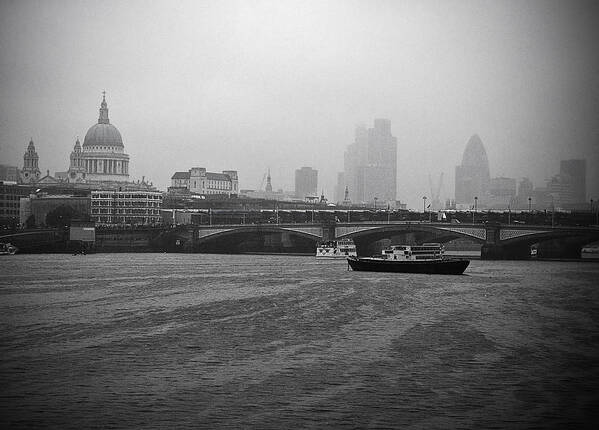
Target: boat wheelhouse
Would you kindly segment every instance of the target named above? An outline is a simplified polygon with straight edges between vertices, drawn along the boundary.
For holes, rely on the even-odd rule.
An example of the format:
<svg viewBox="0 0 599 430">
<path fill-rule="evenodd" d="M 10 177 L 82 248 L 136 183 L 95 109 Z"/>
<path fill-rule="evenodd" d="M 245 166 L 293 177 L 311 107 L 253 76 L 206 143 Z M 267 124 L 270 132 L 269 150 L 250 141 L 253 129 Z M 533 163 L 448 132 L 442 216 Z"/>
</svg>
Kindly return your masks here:
<svg viewBox="0 0 599 430">
<path fill-rule="evenodd" d="M 435 260 L 439 260 L 443 258 L 444 254 L 444 248 L 442 244 L 436 243 L 427 243 L 420 245 L 393 245 L 387 248 L 383 249 L 380 259 L 387 260 L 412 261 Z"/>
</svg>

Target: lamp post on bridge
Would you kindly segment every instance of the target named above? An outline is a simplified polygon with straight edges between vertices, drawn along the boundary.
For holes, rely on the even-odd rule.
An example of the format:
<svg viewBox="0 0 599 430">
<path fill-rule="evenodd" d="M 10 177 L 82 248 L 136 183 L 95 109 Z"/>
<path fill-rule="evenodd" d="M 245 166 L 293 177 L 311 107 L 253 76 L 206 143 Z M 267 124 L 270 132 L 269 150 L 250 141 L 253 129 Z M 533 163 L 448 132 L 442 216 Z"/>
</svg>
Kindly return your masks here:
<svg viewBox="0 0 599 430">
<path fill-rule="evenodd" d="M 426 203 L 427 197 L 425 196 L 422 197 L 423 201 L 423 215 L 425 219 L 426 213 Z"/>
<path fill-rule="evenodd" d="M 477 202 L 478 198 L 476 195 L 474 198 L 474 209 L 472 215 L 472 222 L 474 225 L 475 221 L 475 215 L 477 208 Z"/>
<path fill-rule="evenodd" d="M 551 227 L 554 228 L 554 217 L 555 207 L 554 200 L 554 196 L 555 195 L 551 194 L 552 202 L 551 223 Z"/>
</svg>

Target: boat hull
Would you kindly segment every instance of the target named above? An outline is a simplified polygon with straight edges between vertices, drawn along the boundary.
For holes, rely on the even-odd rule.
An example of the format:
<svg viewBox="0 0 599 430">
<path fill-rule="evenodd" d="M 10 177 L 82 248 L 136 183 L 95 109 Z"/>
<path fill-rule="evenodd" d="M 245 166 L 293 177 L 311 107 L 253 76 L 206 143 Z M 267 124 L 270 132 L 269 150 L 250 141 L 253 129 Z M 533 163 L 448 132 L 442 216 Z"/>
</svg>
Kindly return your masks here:
<svg viewBox="0 0 599 430">
<path fill-rule="evenodd" d="M 368 258 L 348 258 L 347 260 L 352 270 L 357 271 L 389 272 L 406 273 L 441 274 L 450 274 L 457 275 L 462 274 L 469 265 L 470 261 L 465 259 L 447 259 L 432 261 L 397 261 L 391 260 L 387 261 Z"/>
</svg>

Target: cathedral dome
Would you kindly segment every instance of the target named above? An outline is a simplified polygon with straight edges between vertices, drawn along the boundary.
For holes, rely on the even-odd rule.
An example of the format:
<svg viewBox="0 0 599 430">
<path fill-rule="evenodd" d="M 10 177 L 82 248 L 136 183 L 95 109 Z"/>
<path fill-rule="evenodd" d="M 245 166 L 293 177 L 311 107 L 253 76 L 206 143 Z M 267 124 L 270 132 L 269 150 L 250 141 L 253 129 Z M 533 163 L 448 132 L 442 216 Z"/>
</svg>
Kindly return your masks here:
<svg viewBox="0 0 599 430">
<path fill-rule="evenodd" d="M 116 127 L 109 123 L 107 103 L 104 95 L 101 105 L 98 123 L 92 126 L 87 132 L 84 139 L 83 147 L 90 149 L 93 147 L 117 147 L 121 149 L 124 147 L 120 133 Z"/>
<path fill-rule="evenodd" d="M 120 147 L 124 147 L 121 135 L 117 128 L 111 124 L 103 124 L 99 123 L 92 126 L 87 132 L 84 139 L 83 147 L 103 146 Z"/>
</svg>

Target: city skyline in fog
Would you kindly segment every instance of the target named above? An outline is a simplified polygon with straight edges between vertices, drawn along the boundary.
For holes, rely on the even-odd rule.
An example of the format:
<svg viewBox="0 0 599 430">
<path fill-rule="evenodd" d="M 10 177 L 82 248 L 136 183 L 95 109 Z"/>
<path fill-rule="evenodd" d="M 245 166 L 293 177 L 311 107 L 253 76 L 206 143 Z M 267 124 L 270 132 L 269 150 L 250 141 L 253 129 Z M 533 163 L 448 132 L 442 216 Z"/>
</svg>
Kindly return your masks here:
<svg viewBox="0 0 599 430">
<path fill-rule="evenodd" d="M 389 118 L 393 136 L 397 137 L 397 199 L 418 210 L 423 195 L 430 195 L 428 175 L 436 179 L 444 171 L 442 198 L 454 198 L 454 167 L 460 164 L 467 141 L 476 133 L 480 137 L 488 154 L 491 176 L 529 177 L 537 188 L 559 171 L 560 159 L 587 159 L 587 196 L 599 201 L 599 124 L 599 61 L 594 45 L 599 33 L 595 26 L 599 8 L 594 2 L 502 1 L 393 2 L 339 1 L 262 1 L 146 2 L 4 1 L 0 3 L 0 163 L 21 166 L 29 138 L 34 139 L 42 173 L 66 170 L 76 138 L 82 141 L 89 127 L 96 123 L 102 94 L 105 89 L 111 121 L 120 131 L 130 160 L 131 178 L 151 180 L 159 189 L 166 189 L 174 172 L 202 166 L 211 171 L 238 170 L 240 188 L 257 189 L 269 167 L 274 189 L 294 190 L 294 171 L 305 165 L 318 170 L 318 191 L 333 199 L 337 173 L 343 170 L 343 154 L 353 140 L 356 125 L 371 127 L 376 118 Z"/>
</svg>

